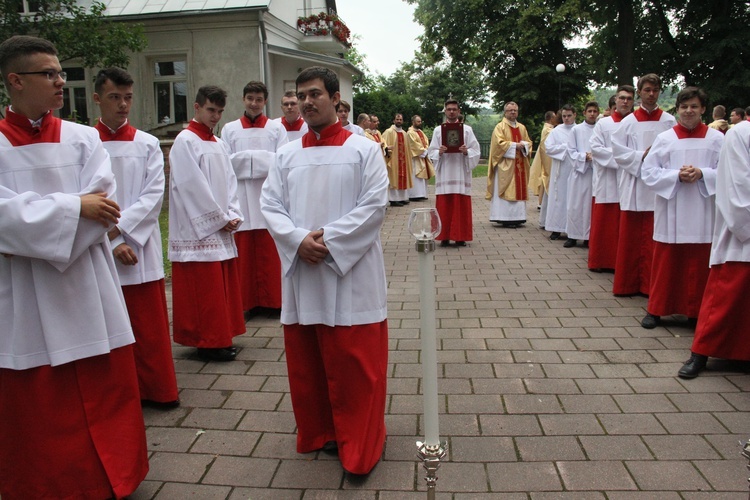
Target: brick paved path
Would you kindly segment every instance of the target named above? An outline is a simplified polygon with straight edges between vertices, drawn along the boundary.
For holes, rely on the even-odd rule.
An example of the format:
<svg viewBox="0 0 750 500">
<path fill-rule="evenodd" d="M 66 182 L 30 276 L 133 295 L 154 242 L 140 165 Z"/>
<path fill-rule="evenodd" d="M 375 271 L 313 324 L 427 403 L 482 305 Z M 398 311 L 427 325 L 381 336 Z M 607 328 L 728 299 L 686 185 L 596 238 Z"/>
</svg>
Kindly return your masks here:
<svg viewBox="0 0 750 500">
<path fill-rule="evenodd" d="M 449 455 L 439 470 L 438 499 L 470 499 L 748 499 L 747 472 L 738 442 L 750 436 L 750 377 L 734 364 L 710 362 L 711 370 L 693 381 L 682 381 L 674 375 L 688 355 L 693 330 L 681 322 L 647 331 L 638 325 L 647 305 L 645 298 L 615 298 L 611 293 L 612 275 L 588 272 L 584 248 L 564 249 L 561 240 L 552 243 L 538 227 L 536 206 L 529 204 L 529 223 L 518 230 L 491 226 L 481 178 L 476 180 L 474 192 L 475 241 L 465 248 L 439 248 L 436 253 L 438 361 L 441 435 L 449 441 Z M 430 202 L 389 209 L 382 234 L 389 285 L 390 361 L 387 413 L 388 437 L 384 458 L 366 480 L 354 481 L 344 474 L 336 458 L 320 453 L 297 455 L 279 318 L 252 318 L 236 344 L 242 348 L 235 363 L 206 363 L 192 358 L 192 349 L 174 346 L 182 407 L 167 412 L 145 409 L 151 471 L 132 499 L 425 499 L 424 473 L 414 454 L 421 430 L 418 258 L 406 226 L 410 209 Z"/>
</svg>

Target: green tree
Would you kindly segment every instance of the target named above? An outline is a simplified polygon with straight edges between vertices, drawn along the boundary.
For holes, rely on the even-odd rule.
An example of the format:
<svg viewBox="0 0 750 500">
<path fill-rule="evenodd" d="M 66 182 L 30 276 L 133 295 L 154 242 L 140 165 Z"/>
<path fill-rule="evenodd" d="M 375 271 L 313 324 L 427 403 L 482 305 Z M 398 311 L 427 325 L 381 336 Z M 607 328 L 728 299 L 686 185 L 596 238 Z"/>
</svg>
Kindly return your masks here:
<svg viewBox="0 0 750 500">
<path fill-rule="evenodd" d="M 415 19 L 426 28 L 422 40 L 422 49 L 433 60 L 459 61 L 463 64 L 470 65 L 487 75 L 488 90 L 494 93 L 494 107 L 500 109 L 503 103 L 510 100 L 518 102 L 523 115 L 542 114 L 549 109 L 558 109 L 558 99 L 566 101 L 585 93 L 588 80 L 587 50 L 569 45 L 587 26 L 588 15 L 585 8 L 588 3 L 580 0 L 529 0 L 522 2 L 507 0 L 404 0 L 416 5 Z M 567 68 L 563 74 L 558 74 L 554 68 L 562 62 Z"/>
<path fill-rule="evenodd" d="M 105 17 L 104 12 L 106 8 L 102 2 L 93 2 L 89 8 L 80 5 L 74 0 L 37 0 L 34 4 L 37 10 L 29 15 L 19 11 L 19 1 L 2 1 L 2 21 L 0 21 L 0 39 L 4 40 L 14 35 L 35 35 L 46 39 L 55 44 L 59 52 L 59 58 L 62 63 L 72 60 L 79 61 L 84 67 L 127 66 L 131 54 L 143 50 L 147 44 L 142 25 L 137 24 L 113 22 Z M 8 101 L 2 87 L 2 100 Z"/>
</svg>

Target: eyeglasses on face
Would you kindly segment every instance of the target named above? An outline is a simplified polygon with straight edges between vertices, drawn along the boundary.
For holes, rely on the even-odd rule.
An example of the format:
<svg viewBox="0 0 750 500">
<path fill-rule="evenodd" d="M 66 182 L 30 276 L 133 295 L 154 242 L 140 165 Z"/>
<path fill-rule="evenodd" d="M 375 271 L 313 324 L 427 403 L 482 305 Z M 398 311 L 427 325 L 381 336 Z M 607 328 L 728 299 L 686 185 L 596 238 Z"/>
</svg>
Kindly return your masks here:
<svg viewBox="0 0 750 500">
<path fill-rule="evenodd" d="M 23 75 L 45 75 L 49 81 L 56 81 L 59 76 L 63 81 L 67 81 L 67 72 L 63 71 L 59 71 L 50 69 L 50 70 L 39 71 L 25 72 L 16 72 L 16 74 Z"/>
</svg>

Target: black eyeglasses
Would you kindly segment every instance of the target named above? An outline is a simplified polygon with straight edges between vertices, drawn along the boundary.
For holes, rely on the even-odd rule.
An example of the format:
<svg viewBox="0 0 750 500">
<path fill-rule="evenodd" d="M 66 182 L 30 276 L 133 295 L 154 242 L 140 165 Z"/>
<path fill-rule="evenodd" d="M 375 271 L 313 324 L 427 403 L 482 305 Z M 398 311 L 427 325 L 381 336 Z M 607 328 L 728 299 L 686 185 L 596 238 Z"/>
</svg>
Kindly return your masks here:
<svg viewBox="0 0 750 500">
<path fill-rule="evenodd" d="M 63 81 L 67 81 L 67 72 L 63 71 L 51 70 L 43 70 L 45 71 L 21 72 L 16 72 L 16 74 L 23 75 L 32 75 L 36 74 L 41 75 L 45 75 L 49 81 L 56 81 L 59 76 Z"/>
</svg>

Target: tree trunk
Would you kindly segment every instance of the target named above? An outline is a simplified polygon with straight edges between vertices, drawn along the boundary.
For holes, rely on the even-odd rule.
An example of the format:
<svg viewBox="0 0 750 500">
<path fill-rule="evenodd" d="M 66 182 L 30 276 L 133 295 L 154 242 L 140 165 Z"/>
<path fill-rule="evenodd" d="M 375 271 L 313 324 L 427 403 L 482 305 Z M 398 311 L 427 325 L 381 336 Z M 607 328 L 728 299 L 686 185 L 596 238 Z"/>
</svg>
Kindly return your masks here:
<svg viewBox="0 0 750 500">
<path fill-rule="evenodd" d="M 618 12 L 617 21 L 617 48 L 616 53 L 617 81 L 618 85 L 626 84 L 633 85 L 634 54 L 635 36 L 635 18 L 634 13 L 633 0 L 617 0 L 617 8 Z"/>
</svg>

